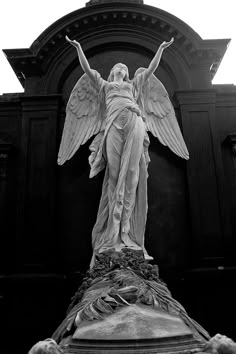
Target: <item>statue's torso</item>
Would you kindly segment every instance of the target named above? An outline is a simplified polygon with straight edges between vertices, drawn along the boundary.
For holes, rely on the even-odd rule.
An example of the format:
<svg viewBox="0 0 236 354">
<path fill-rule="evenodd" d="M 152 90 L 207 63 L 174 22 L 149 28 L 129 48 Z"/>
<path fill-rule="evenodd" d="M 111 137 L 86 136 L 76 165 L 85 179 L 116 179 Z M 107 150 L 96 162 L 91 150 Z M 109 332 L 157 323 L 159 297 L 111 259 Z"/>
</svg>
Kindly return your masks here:
<svg viewBox="0 0 236 354">
<path fill-rule="evenodd" d="M 113 82 L 106 82 L 104 89 L 105 93 L 105 98 L 108 120 L 111 115 L 112 115 L 119 112 L 126 107 L 133 107 L 138 108 L 136 101 L 135 101 L 133 93 L 134 89 L 132 84 L 127 82 L 124 82 L 120 84 Z"/>
</svg>

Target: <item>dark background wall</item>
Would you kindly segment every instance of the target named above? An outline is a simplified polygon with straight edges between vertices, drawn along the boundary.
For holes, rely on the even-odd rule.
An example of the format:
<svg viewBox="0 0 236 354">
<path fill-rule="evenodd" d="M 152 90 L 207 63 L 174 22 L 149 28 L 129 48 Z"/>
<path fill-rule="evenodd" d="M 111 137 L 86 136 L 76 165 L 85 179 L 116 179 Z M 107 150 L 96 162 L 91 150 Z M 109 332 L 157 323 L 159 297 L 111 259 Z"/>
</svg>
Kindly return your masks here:
<svg viewBox="0 0 236 354">
<path fill-rule="evenodd" d="M 91 242 L 91 233 L 96 217 L 103 177 L 102 173 L 93 179 L 89 179 L 88 150 L 89 142 L 82 147 L 71 160 L 61 167 L 57 166 L 56 159 L 65 117 L 65 106 L 71 90 L 82 73 L 75 51 L 64 39 L 65 34 L 80 41 L 92 67 L 98 70 L 105 79 L 114 63 L 123 62 L 128 65 L 131 79 L 137 67 L 147 66 L 161 42 L 175 36 L 175 43 L 164 54 L 156 74 L 165 86 L 170 96 L 190 154 L 189 162 L 181 160 L 151 136 L 148 188 L 149 208 L 145 239 L 147 248 L 159 266 L 161 276 L 167 283 L 175 298 L 183 304 L 191 317 L 197 320 L 213 335 L 218 332 L 236 338 L 231 319 L 236 315 L 234 282 L 236 269 L 236 262 L 234 257 L 236 225 L 234 216 L 236 211 L 236 151 L 236 88 L 228 85 L 212 86 L 211 80 L 226 49 L 228 40 L 204 41 L 182 21 L 159 9 L 128 3 L 94 5 L 70 14 L 53 24 L 38 37 L 30 48 L 5 51 L 8 59 L 25 88 L 25 94 L 9 94 L 0 96 L 0 204 L 1 226 L 0 288 L 0 309 L 3 314 L 2 324 L 10 339 L 13 335 L 19 353 L 25 353 L 34 342 L 50 336 L 63 318 L 67 307 L 82 278 L 83 273 L 88 267 L 92 253 Z M 15 353 L 12 343 L 6 341 L 4 353 Z"/>
</svg>

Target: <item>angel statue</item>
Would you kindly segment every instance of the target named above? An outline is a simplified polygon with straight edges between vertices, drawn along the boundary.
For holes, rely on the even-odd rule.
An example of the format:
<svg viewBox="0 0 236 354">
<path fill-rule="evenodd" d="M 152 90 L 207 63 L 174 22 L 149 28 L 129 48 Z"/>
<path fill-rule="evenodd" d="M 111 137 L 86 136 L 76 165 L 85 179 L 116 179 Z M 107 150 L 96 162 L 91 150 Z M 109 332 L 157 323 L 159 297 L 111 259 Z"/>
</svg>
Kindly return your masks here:
<svg viewBox="0 0 236 354">
<path fill-rule="evenodd" d="M 176 154 L 182 158 L 188 159 L 189 155 L 176 118 L 174 110 L 165 87 L 153 74 L 157 68 L 164 50 L 173 43 L 174 38 L 161 44 L 148 68 L 139 68 L 135 73 L 134 78 L 130 80 L 127 66 L 121 63 L 116 64 L 111 70 L 108 79 L 104 80 L 98 72 L 91 69 L 79 42 L 65 37 L 67 41 L 76 48 L 81 66 L 85 74 L 78 81 L 72 91 L 66 109 L 66 116 L 63 133 L 58 156 L 58 164 L 61 165 L 72 157 L 82 144 L 86 143 L 91 136 L 96 135 L 90 146 L 91 154 L 89 158 L 90 168 L 90 178 L 96 175 L 105 167 L 105 172 L 100 203 L 96 222 L 92 232 L 93 257 L 90 265 L 93 267 L 95 255 L 110 249 L 118 251 L 125 247 L 137 250 L 142 250 L 146 259 L 152 259 L 144 248 L 144 236 L 147 213 L 147 169 L 149 161 L 148 151 L 149 141 L 147 131 L 151 132 L 162 144 L 167 146 Z"/>
</svg>

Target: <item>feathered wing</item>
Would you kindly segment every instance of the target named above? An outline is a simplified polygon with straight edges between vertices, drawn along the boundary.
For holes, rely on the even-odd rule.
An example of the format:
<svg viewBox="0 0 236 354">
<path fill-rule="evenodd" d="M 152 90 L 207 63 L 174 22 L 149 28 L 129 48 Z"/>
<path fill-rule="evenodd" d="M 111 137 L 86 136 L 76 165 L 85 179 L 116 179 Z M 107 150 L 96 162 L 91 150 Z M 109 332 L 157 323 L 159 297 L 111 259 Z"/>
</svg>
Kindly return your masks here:
<svg viewBox="0 0 236 354">
<path fill-rule="evenodd" d="M 99 92 L 95 85 L 85 73 L 77 82 L 72 91 L 66 107 L 66 115 L 62 137 L 58 155 L 58 164 L 61 165 L 72 157 L 79 148 L 79 147 L 87 142 L 90 137 L 101 131 L 104 120 L 103 113 L 103 106 L 104 104 L 102 94 L 101 95 L 102 90 Z M 97 80 L 102 80 L 97 72 L 93 71 Z"/>
<path fill-rule="evenodd" d="M 176 118 L 174 109 L 170 100 L 167 92 L 163 84 L 152 74 L 150 78 L 144 83 L 137 97 L 137 102 L 142 110 L 146 120 L 147 130 L 151 132 L 156 137 L 157 137 L 162 144 L 169 147 L 173 152 L 182 158 L 189 159 L 189 154 Z M 140 74 L 146 69 L 140 68 L 135 72 L 135 77 Z"/>
</svg>

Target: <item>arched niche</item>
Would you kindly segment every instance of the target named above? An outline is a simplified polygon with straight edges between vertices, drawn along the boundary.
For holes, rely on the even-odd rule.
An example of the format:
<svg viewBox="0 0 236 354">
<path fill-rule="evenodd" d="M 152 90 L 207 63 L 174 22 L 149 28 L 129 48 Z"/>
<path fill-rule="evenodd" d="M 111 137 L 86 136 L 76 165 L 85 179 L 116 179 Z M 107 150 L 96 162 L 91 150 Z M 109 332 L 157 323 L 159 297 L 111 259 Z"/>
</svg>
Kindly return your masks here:
<svg viewBox="0 0 236 354">
<path fill-rule="evenodd" d="M 123 62 L 128 66 L 131 79 L 134 75 L 135 71 L 140 67 L 147 67 L 152 59 L 161 41 L 160 40 L 153 44 L 146 36 L 136 33 L 128 36 L 121 32 L 117 32 L 115 36 L 109 33 L 100 41 L 95 38 L 88 43 L 82 44 L 86 55 L 92 68 L 99 71 L 104 79 L 108 77 L 110 70 L 115 63 L 119 62 Z M 47 76 L 44 90 L 48 93 L 62 93 L 63 97 L 67 98 L 70 91 L 82 73 L 79 63 L 76 51 L 68 45 L 66 52 L 62 56 L 59 63 L 54 62 Z M 185 63 L 181 63 L 181 59 L 174 49 L 164 53 L 156 74 L 165 86 L 171 98 L 175 90 L 181 88 L 186 89 L 190 88 L 188 69 Z M 67 62 L 67 66 L 65 68 L 65 62 Z"/>
<path fill-rule="evenodd" d="M 105 49 L 100 47 L 94 49 L 93 53 L 89 58 L 90 66 L 101 74 L 104 79 L 106 80 L 112 67 L 118 62 L 122 62 L 128 66 L 129 70 L 130 79 L 134 78 L 135 71 L 140 67 L 148 67 L 149 64 L 154 54 L 149 50 L 141 46 L 138 46 L 133 43 L 129 42 L 126 37 L 126 42 L 118 42 L 120 43 L 109 42 L 113 45 L 108 45 Z M 51 92 L 58 90 L 62 95 L 63 99 L 67 101 L 70 92 L 77 81 L 83 72 L 81 68 L 77 57 L 73 58 L 68 68 L 61 72 L 61 76 L 57 75 L 58 68 L 51 72 L 52 76 L 48 77 L 47 87 L 46 91 Z M 178 67 L 177 62 L 171 67 L 168 62 L 168 60 L 163 59 L 155 74 L 164 84 L 171 98 L 180 85 L 180 80 L 183 80 L 183 76 L 176 75 L 173 66 Z M 185 84 L 188 84 L 188 79 L 186 76 Z"/>
<path fill-rule="evenodd" d="M 131 3 L 127 1 L 122 3 L 114 2 L 95 5 L 77 10 L 61 18 L 46 29 L 33 43 L 29 49 L 21 49 L 5 50 L 8 59 L 20 81 L 25 88 L 26 94 L 52 94 L 59 93 L 63 85 L 62 80 L 69 76 L 74 67 L 78 65 L 75 49 L 71 48 L 65 40 L 65 34 L 80 41 L 87 56 L 91 61 L 94 56 L 104 58 L 109 51 L 121 49 L 125 53 L 133 52 L 133 66 L 135 66 L 135 54 L 144 56 L 146 62 L 152 58 L 161 42 L 174 36 L 175 42 L 163 56 L 160 68 L 163 72 L 160 78 L 164 80 L 170 75 L 173 85 L 167 84 L 169 90 L 179 89 L 210 88 L 211 80 L 217 70 L 228 44 L 229 40 L 204 40 L 188 25 L 174 16 L 160 9 L 146 5 Z M 100 69 L 106 73 L 105 69 Z"/>
<path fill-rule="evenodd" d="M 66 42 L 65 35 L 80 42 L 92 67 L 97 70 L 106 78 L 112 66 L 117 62 L 125 62 L 129 68 L 131 78 L 138 67 L 148 65 L 161 42 L 170 39 L 173 35 L 175 43 L 165 51 L 156 74 L 165 86 L 172 100 L 176 90 L 203 89 L 211 87 L 211 80 L 226 49 L 228 40 L 204 40 L 186 24 L 174 16 L 159 9 L 145 5 L 113 2 L 104 4 L 90 6 L 76 11 L 58 20 L 43 32 L 28 49 L 5 50 L 7 57 L 20 81 L 25 88 L 25 96 L 40 96 L 42 100 L 60 94 L 62 98 L 55 123 L 57 139 L 55 143 L 58 149 L 65 117 L 65 104 L 72 88 L 82 74 L 75 49 Z M 186 178 L 186 163 L 176 156 L 151 136 L 150 152 L 151 162 L 149 169 L 148 189 L 149 205 L 148 220 L 146 232 L 146 244 L 148 250 L 159 264 L 167 268 L 176 269 L 186 265 L 189 236 L 188 213 L 189 208 Z M 53 181 L 56 191 L 55 216 L 56 224 L 55 240 L 60 240 L 62 257 L 61 262 L 68 271 L 87 268 L 91 255 L 91 232 L 96 218 L 102 182 L 102 174 L 95 179 L 89 181 L 88 148 L 90 140 L 85 146 L 81 147 L 74 157 L 63 166 L 56 168 L 56 159 L 50 162 L 55 167 L 56 173 Z M 32 105 L 31 109 L 41 115 L 41 107 Z M 22 140 L 27 142 L 31 139 L 23 135 Z M 39 136 L 35 132 L 35 139 Z"/>
</svg>

